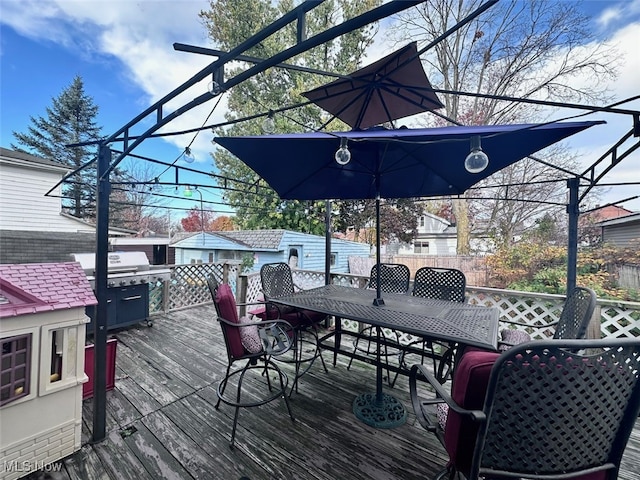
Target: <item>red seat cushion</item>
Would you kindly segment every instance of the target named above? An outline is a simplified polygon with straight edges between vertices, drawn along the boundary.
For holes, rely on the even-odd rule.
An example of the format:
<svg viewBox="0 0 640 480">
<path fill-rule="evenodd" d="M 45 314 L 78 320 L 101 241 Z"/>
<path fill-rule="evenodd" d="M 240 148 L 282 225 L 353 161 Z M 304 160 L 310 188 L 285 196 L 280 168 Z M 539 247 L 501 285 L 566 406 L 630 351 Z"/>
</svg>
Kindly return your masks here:
<svg viewBox="0 0 640 480">
<path fill-rule="evenodd" d="M 490 374 L 492 367 L 500 354 L 496 352 L 470 350 L 465 353 L 456 368 L 452 384 L 451 394 L 454 401 L 460 406 L 466 409 L 482 409 L 484 402 Z M 444 436 L 446 449 L 451 461 L 456 468 L 464 473 L 470 470 L 478 428 L 476 423 L 450 410 L 448 414 Z"/>
<path fill-rule="evenodd" d="M 235 323 L 239 323 L 236 302 L 230 287 L 228 284 L 220 284 L 216 292 L 215 301 L 218 307 L 219 315 L 226 320 Z M 232 357 L 239 358 L 245 355 L 245 349 L 242 344 L 239 328 L 229 327 L 223 323 L 221 323 Z"/>
</svg>

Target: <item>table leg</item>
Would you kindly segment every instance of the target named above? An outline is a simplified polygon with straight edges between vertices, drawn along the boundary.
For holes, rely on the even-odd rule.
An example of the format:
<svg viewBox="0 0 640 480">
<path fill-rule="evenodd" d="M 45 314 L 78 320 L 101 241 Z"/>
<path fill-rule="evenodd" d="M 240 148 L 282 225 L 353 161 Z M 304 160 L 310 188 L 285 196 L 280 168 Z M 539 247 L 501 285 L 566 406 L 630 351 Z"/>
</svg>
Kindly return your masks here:
<svg viewBox="0 0 640 480">
<path fill-rule="evenodd" d="M 337 361 L 337 356 L 340 349 L 341 343 L 341 317 L 335 316 L 334 335 L 334 345 L 335 347 L 333 361 L 333 365 L 335 368 Z"/>
</svg>

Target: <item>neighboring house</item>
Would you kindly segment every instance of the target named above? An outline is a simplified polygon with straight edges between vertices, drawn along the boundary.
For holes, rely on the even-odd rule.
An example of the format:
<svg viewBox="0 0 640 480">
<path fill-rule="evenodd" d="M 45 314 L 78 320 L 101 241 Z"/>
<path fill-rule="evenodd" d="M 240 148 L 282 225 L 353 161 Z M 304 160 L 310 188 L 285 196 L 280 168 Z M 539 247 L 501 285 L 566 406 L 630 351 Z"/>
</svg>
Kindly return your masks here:
<svg viewBox="0 0 640 480">
<path fill-rule="evenodd" d="M 32 155 L 0 147 L 0 263 L 26 263 L 68 261 L 70 253 L 93 252 L 95 248 L 95 226 L 62 212 L 61 186 L 57 186 L 50 194 L 46 195 L 63 177 L 70 170 L 67 166 Z M 118 229 L 110 229 L 110 235 L 122 235 L 128 232 Z"/>
<path fill-rule="evenodd" d="M 451 225 L 447 220 L 427 212 L 418 218 L 417 235 L 411 245 L 405 244 L 397 244 L 397 250 L 390 245 L 387 252 L 402 255 L 410 254 L 431 255 L 438 255 L 442 256 L 451 255 L 456 255 L 457 239 L 457 232 L 456 227 Z"/>
<path fill-rule="evenodd" d="M 227 231 L 183 233 L 173 239 L 171 245 L 175 250 L 176 264 L 204 263 L 219 262 L 226 260 L 242 260 L 243 256 L 250 254 L 254 260 L 253 271 L 258 271 L 263 264 L 274 262 L 287 262 L 293 267 L 309 270 L 323 271 L 325 267 L 325 237 L 285 230 L 248 230 L 246 231 Z M 352 256 L 369 257 L 370 247 L 366 244 L 332 238 L 331 243 L 331 271 L 348 273 L 348 258 Z"/>
<path fill-rule="evenodd" d="M 612 244 L 621 247 L 629 247 L 636 241 L 640 241 L 640 213 L 633 213 L 626 216 L 607 220 L 598 224 L 602 230 L 602 242 Z"/>
</svg>

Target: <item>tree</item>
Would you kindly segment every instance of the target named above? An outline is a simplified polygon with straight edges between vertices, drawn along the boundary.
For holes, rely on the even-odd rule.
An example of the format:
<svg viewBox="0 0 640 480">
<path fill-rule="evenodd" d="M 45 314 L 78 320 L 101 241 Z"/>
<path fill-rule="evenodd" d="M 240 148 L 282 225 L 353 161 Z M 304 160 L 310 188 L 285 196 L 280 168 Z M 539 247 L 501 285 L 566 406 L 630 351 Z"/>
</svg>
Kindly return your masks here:
<svg viewBox="0 0 640 480">
<path fill-rule="evenodd" d="M 235 228 L 235 222 L 233 218 L 229 216 L 218 216 L 210 222 L 210 227 L 209 225 L 210 230 L 215 231 L 233 231 Z"/>
<path fill-rule="evenodd" d="M 156 167 L 152 163 L 135 160 L 127 160 L 121 164 L 121 168 L 116 168 L 112 174 L 112 190 L 110 196 L 110 224 L 114 226 L 136 230 L 141 237 L 151 232 L 157 232 L 168 233 L 169 228 L 168 221 L 165 215 L 159 209 L 167 203 L 166 196 L 153 194 L 158 191 L 156 186 L 148 183 L 150 179 L 154 179 L 158 174 Z"/>
<path fill-rule="evenodd" d="M 99 106 L 94 105 L 92 98 L 85 93 L 82 78 L 77 75 L 71 84 L 56 98 L 52 99 L 52 105 L 46 108 L 46 117 L 30 117 L 31 124 L 25 133 L 12 132 L 17 142 L 10 146 L 16 150 L 24 151 L 66 165 L 76 170 L 95 157 L 95 147 L 83 146 L 70 148 L 66 145 L 95 141 L 99 139 L 101 129 L 96 122 Z M 86 219 L 95 217 L 95 204 L 93 195 L 96 181 L 96 165 L 92 164 L 71 177 L 63 186 L 63 207 L 76 217 Z"/>
<path fill-rule="evenodd" d="M 189 232 L 193 232 L 206 231 L 213 218 L 213 212 L 206 210 L 201 210 L 197 207 L 194 207 L 189 210 L 187 217 L 181 219 L 181 224 L 184 231 Z"/>
<path fill-rule="evenodd" d="M 563 101 L 596 103 L 606 99 L 601 81 L 615 76 L 616 63 L 613 50 L 601 42 L 591 42 L 593 36 L 586 18 L 578 10 L 576 2 L 558 2 L 550 0 L 509 0 L 500 2 L 441 42 L 423 56 L 431 81 L 442 89 L 491 95 Z M 472 207 L 468 196 L 452 202 L 458 230 L 458 254 L 469 253 L 470 210 L 474 209 L 479 218 L 485 222 L 497 238 L 506 243 L 511 243 L 516 228 L 525 230 L 535 225 L 526 221 L 553 209 L 551 205 L 517 203 L 506 200 L 482 201 Z M 414 9 L 401 13 L 394 34 L 402 43 L 411 38 L 425 45 L 483 4 L 484 0 L 427 0 Z M 489 98 L 477 98 L 453 94 L 440 94 L 446 116 L 462 124 L 494 124 L 532 121 L 546 115 L 540 106 Z M 511 186 L 482 191 L 488 198 L 524 198 L 533 192 L 541 199 L 553 201 L 566 192 L 564 183 L 549 181 L 560 176 L 558 171 L 532 159 L 512 165 L 490 179 L 492 184 L 507 184 Z M 573 167 L 573 159 L 557 148 L 550 154 L 538 156 L 564 168 Z M 584 85 L 576 84 L 575 77 L 588 74 L 591 82 Z"/>
<path fill-rule="evenodd" d="M 224 200 L 235 209 L 237 226 L 244 229 L 280 228 L 319 234 L 324 232 L 324 202 L 282 201 L 274 191 L 262 185 L 257 192 L 249 192 L 239 183 L 236 188 L 244 191 L 225 191 Z M 287 105 L 294 105 L 307 100 L 300 93 L 326 82 L 324 78 L 297 71 L 273 68 L 234 87 L 228 94 L 228 120 L 243 118 Z M 223 50 L 230 50 L 295 6 L 292 0 L 271 1 L 263 0 L 248 2 L 229 0 L 210 1 L 210 10 L 202 11 L 200 15 L 214 43 Z M 372 42 L 374 27 L 370 26 L 345 35 L 296 57 L 296 63 L 317 69 L 345 73 L 356 70 L 364 57 L 364 51 Z M 358 2 L 347 0 L 328 0 L 306 14 L 307 36 L 312 36 L 379 4 L 381 0 L 365 0 Z M 320 109 L 311 104 L 274 117 L 276 132 L 297 132 L 320 127 L 325 117 Z M 222 149 L 218 149 L 212 155 L 220 175 L 250 183 L 259 182 L 256 174 L 240 161 Z M 265 40 L 245 54 L 267 59 L 294 44 L 296 37 L 296 25 L 291 25 Z M 227 129 L 216 131 L 216 135 L 241 135 L 262 134 L 262 118 L 235 124 Z M 245 66 L 233 67 L 227 64 L 224 75 L 231 77 L 244 70 Z M 330 128 L 344 129 L 346 125 L 334 120 Z"/>
<path fill-rule="evenodd" d="M 417 232 L 417 218 L 422 212 L 422 206 L 412 199 L 398 199 L 394 200 L 385 200 L 380 206 L 380 231 L 381 241 L 387 242 L 393 239 L 408 243 L 414 238 Z M 376 244 L 375 205 L 375 200 L 366 199 L 357 201 L 343 202 L 339 204 L 336 226 L 339 231 L 346 231 L 350 228 L 354 228 L 355 240 L 371 244 Z M 360 234 L 364 232 L 365 238 L 361 238 Z"/>
</svg>

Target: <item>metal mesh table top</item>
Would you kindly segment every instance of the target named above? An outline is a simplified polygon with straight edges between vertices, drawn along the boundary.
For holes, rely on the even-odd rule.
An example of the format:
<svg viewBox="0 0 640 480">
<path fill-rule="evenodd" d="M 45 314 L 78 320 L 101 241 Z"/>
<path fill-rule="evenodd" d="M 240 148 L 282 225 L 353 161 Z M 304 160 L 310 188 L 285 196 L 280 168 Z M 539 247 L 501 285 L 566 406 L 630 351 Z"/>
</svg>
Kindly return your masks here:
<svg viewBox="0 0 640 480">
<path fill-rule="evenodd" d="M 497 348 L 498 322 L 498 309 L 475 305 L 416 297 L 409 295 L 387 293 L 383 295 L 384 305 L 374 306 L 375 291 L 334 285 L 329 285 L 295 293 L 291 295 L 271 298 L 272 302 L 297 308 L 310 310 L 371 324 L 385 328 L 389 328 L 424 337 L 461 343 L 467 345 L 493 349 Z"/>
</svg>

